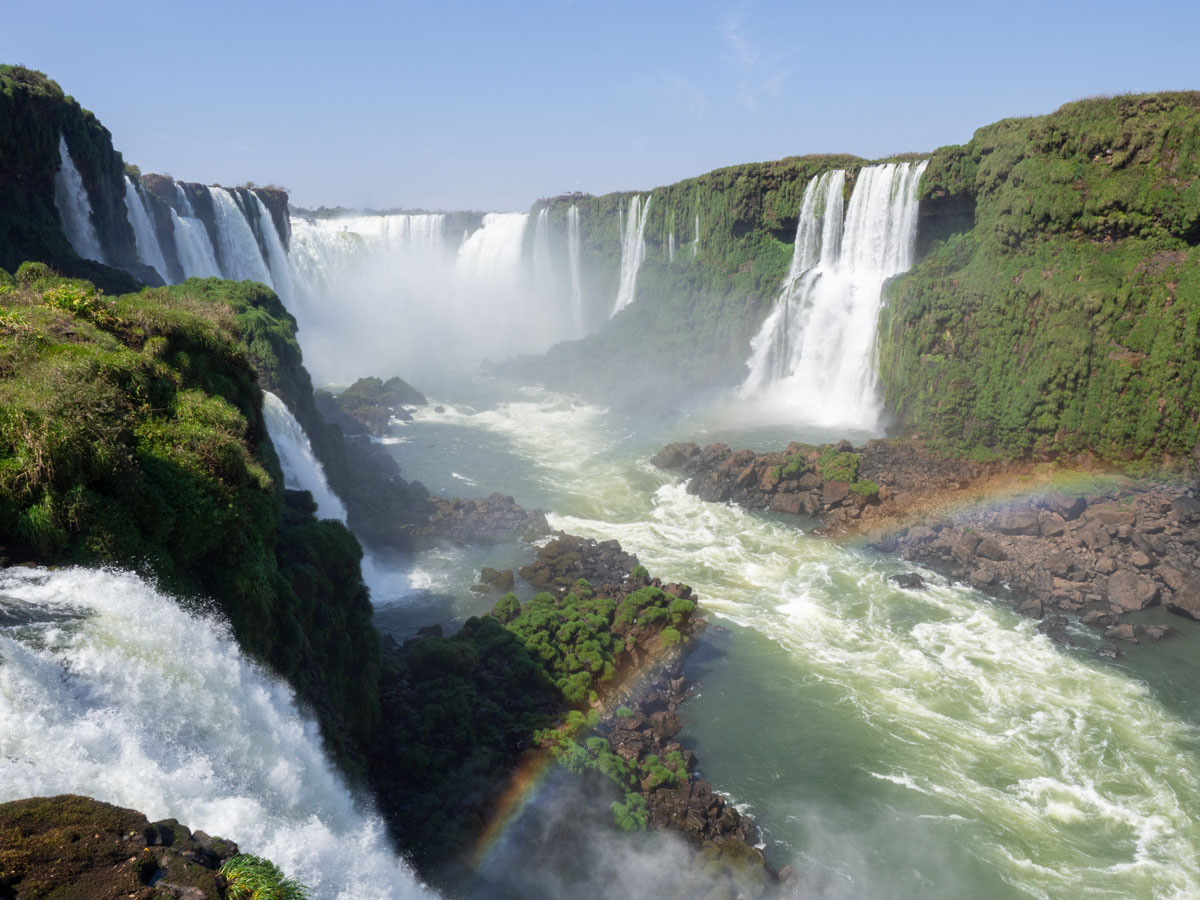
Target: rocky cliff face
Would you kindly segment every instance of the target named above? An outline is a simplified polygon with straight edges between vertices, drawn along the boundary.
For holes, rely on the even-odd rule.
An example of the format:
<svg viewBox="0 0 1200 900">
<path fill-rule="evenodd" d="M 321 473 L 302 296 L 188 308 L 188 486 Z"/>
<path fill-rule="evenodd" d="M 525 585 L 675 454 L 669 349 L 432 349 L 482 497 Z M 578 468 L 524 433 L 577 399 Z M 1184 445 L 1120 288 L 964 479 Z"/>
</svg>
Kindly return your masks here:
<svg viewBox="0 0 1200 900">
<path fill-rule="evenodd" d="M 894 283 L 881 325 L 881 374 L 887 401 L 902 427 L 959 452 L 1010 457 L 1034 454 L 1057 455 L 1085 451 L 1116 460 L 1191 457 L 1200 436 L 1200 409 L 1195 402 L 1200 371 L 1200 93 L 1171 93 L 1079 101 L 1046 116 L 1002 121 L 979 130 L 969 143 L 936 151 L 923 180 L 921 201 L 923 261 Z"/>
</svg>

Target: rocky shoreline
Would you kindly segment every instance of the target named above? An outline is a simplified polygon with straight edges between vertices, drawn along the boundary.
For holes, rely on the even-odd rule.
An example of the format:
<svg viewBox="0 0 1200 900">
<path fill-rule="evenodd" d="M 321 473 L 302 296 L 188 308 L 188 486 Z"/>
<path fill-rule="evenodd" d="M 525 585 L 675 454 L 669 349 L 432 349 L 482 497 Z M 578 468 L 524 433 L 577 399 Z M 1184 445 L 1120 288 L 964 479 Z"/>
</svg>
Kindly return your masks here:
<svg viewBox="0 0 1200 900">
<path fill-rule="evenodd" d="M 654 465 L 690 476 L 687 490 L 703 499 L 798 516 L 818 534 L 867 536 L 875 549 L 896 554 L 992 595 L 1011 599 L 1023 614 L 1042 620 L 1041 630 L 1060 642 L 1067 642 L 1068 614 L 1102 630 L 1108 640 L 1098 651 L 1109 658 L 1121 655 L 1117 641 L 1161 640 L 1172 632 L 1171 626 L 1138 624 L 1128 619 L 1140 611 L 1159 604 L 1184 618 L 1200 620 L 1200 499 L 1194 482 L 1163 482 L 1091 473 L 1076 491 L 1058 487 L 1050 469 L 1032 464 L 986 464 L 942 458 L 915 441 L 875 440 L 855 449 L 847 442 L 817 448 L 795 443 L 782 452 L 733 451 L 726 445 L 670 444 L 654 456 Z M 920 587 L 920 577 L 908 576 L 905 587 Z M 995 503 L 997 491 L 1009 498 Z"/>
</svg>

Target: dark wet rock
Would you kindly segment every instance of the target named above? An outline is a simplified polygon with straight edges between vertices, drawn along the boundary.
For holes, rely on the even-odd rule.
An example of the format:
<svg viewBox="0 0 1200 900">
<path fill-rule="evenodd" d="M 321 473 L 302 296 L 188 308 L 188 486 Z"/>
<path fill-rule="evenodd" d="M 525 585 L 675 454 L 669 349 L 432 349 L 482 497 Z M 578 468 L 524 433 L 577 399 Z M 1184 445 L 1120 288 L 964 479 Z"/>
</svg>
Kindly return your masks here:
<svg viewBox="0 0 1200 900">
<path fill-rule="evenodd" d="M 1003 561 L 1007 559 L 1008 555 L 1003 545 L 997 541 L 989 537 L 981 540 L 976 549 L 976 554 L 987 559 L 994 561 Z"/>
<path fill-rule="evenodd" d="M 168 896 L 194 900 L 220 900 L 225 897 L 224 887 L 215 870 L 239 850 L 236 844 L 198 832 L 194 835 L 172 818 L 151 824 L 143 814 L 72 794 L 46 798 L 33 798 L 0 804 L 0 898 L 54 898 L 58 900 L 147 900 Z"/>
<path fill-rule="evenodd" d="M 905 589 L 923 589 L 926 585 L 924 578 L 919 573 L 902 573 L 889 576 L 888 580 Z"/>
<path fill-rule="evenodd" d="M 550 533 L 544 513 L 538 510 L 529 511 L 517 504 L 512 497 L 494 493 L 488 497 L 480 499 L 455 499 L 429 498 L 434 511 L 429 522 L 429 531 L 438 538 L 466 544 L 479 543 L 495 543 L 520 539 L 532 540 Z"/>
<path fill-rule="evenodd" d="M 1018 611 L 1021 615 L 1036 619 L 1041 619 L 1044 615 L 1044 608 L 1041 600 L 1035 598 L 1031 598 L 1026 600 L 1019 606 Z"/>
<path fill-rule="evenodd" d="M 1000 514 L 993 520 L 992 527 L 1001 534 L 1010 535 L 1038 535 L 1041 530 L 1041 521 L 1037 513 L 1030 509 L 1007 512 Z"/>
<path fill-rule="evenodd" d="M 1097 656 L 1107 659 L 1119 659 L 1122 655 L 1118 647 L 1115 643 L 1108 641 L 1098 646 L 1095 652 Z"/>
<path fill-rule="evenodd" d="M 1040 504 L 1044 508 L 1056 514 L 1068 522 L 1077 519 L 1087 507 L 1087 502 L 1085 498 L 1078 496 L 1069 496 L 1059 492 L 1052 492 L 1045 495 Z"/>
<path fill-rule="evenodd" d="M 622 550 L 618 542 L 613 540 L 599 542 L 559 532 L 556 538 L 538 550 L 534 563 L 520 569 L 520 576 L 536 587 L 547 590 L 567 591 L 580 579 L 586 580 L 598 588 L 603 585 L 620 585 L 638 565 L 637 557 Z"/>
<path fill-rule="evenodd" d="M 1038 631 L 1057 643 L 1067 646 L 1072 644 L 1067 632 L 1069 621 L 1066 616 L 1060 615 L 1046 616 L 1037 626 Z"/>
<path fill-rule="evenodd" d="M 499 570 L 489 567 L 482 567 L 479 583 L 475 588 L 482 588 L 486 591 L 497 591 L 504 592 L 512 589 L 515 582 L 513 569 Z"/>
</svg>

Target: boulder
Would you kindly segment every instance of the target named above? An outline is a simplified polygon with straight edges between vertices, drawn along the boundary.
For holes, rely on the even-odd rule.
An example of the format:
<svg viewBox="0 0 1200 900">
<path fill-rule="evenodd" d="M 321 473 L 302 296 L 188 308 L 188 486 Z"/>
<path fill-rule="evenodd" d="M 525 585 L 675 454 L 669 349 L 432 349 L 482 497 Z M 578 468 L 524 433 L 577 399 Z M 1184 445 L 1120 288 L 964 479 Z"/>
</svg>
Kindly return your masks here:
<svg viewBox="0 0 1200 900">
<path fill-rule="evenodd" d="M 919 573 L 903 573 L 890 575 L 887 579 L 901 588 L 908 589 L 923 589 L 926 585 L 924 579 Z"/>
<path fill-rule="evenodd" d="M 1175 629 L 1171 626 L 1165 625 L 1150 625 L 1140 629 L 1141 635 L 1151 642 L 1157 642 L 1174 633 Z"/>
<path fill-rule="evenodd" d="M 685 442 L 676 442 L 665 446 L 651 459 L 651 464 L 658 468 L 671 470 L 680 469 L 700 454 L 700 448 L 695 443 Z"/>
<path fill-rule="evenodd" d="M 1007 535 L 1024 535 L 1031 536 L 1038 535 L 1041 530 L 1041 524 L 1038 514 L 1032 510 L 1016 510 L 997 515 L 992 522 L 992 527 L 1001 533 Z"/>
<path fill-rule="evenodd" d="M 772 497 L 768 509 L 773 512 L 784 513 L 794 515 L 799 515 L 804 509 L 804 495 L 796 494 L 779 494 Z"/>
<path fill-rule="evenodd" d="M 822 503 L 827 508 L 836 506 L 840 504 L 850 496 L 850 485 L 848 482 L 832 481 L 825 481 L 822 487 Z"/>
<path fill-rule="evenodd" d="M 977 555 L 993 561 L 1003 561 L 1009 558 L 1005 549 L 999 542 L 992 538 L 984 538 L 978 545 L 976 549 Z"/>
<path fill-rule="evenodd" d="M 1082 497 L 1070 497 L 1060 492 L 1051 492 L 1044 497 L 1041 506 L 1057 514 L 1067 521 L 1071 521 L 1078 518 L 1087 507 L 1087 500 Z"/>
<path fill-rule="evenodd" d="M 1170 611 L 1200 621 L 1200 576 L 1194 576 L 1177 589 L 1165 604 Z"/>
<path fill-rule="evenodd" d="M 1102 658 L 1109 659 L 1117 659 L 1123 656 L 1115 643 L 1110 641 L 1102 644 L 1095 651 L 1096 655 Z"/>
<path fill-rule="evenodd" d="M 1133 625 L 1128 623 L 1123 623 L 1108 627 L 1104 633 L 1104 637 L 1110 639 L 1119 639 L 1134 643 L 1138 643 Z"/>
<path fill-rule="evenodd" d="M 1123 569 L 1108 577 L 1107 596 L 1110 603 L 1124 610 L 1139 610 L 1154 604 L 1159 598 L 1159 588 L 1152 579 L 1133 570 Z"/>
<path fill-rule="evenodd" d="M 1090 506 L 1084 514 L 1084 519 L 1107 526 L 1134 525 L 1136 518 L 1136 514 L 1134 510 L 1128 507 L 1112 503 Z"/>
</svg>

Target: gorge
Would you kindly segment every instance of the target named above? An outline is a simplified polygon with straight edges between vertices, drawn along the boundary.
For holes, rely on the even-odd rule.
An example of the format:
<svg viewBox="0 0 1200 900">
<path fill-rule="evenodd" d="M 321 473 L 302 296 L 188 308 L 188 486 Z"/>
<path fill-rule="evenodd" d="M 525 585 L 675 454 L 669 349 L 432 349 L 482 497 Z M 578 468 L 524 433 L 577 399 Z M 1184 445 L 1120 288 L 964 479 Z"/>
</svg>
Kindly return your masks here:
<svg viewBox="0 0 1200 900">
<path fill-rule="evenodd" d="M 937 562 L 936 512 L 916 502 L 887 534 L 840 541 L 818 533 L 832 511 L 853 530 L 889 501 L 863 442 L 891 434 L 880 455 L 919 447 L 955 502 L 992 476 L 1012 490 L 975 495 L 981 520 L 1007 511 L 1011 496 L 1107 492 L 1112 466 L 1167 479 L 1185 524 L 1198 485 L 1200 94 L 1162 94 L 1079 101 L 1048 116 L 987 125 L 966 145 L 881 160 L 813 155 L 733 167 L 648 191 L 547 197 L 523 212 L 293 209 L 282 189 L 210 186 L 128 171 L 105 130 L 43 75 L 4 66 L 1 122 L 26 122 L 20 142 L 0 123 L 5 204 L 1 223 L 0 339 L 0 801 L 75 792 L 220 835 L 273 860 L 320 898 L 756 896 L 843 898 L 1189 897 L 1200 893 L 1200 760 L 1193 690 L 1197 623 L 1173 614 L 1174 635 L 1097 657 L 1103 636 L 1073 617 L 1057 642 L 1005 600 L 1016 584 L 977 585 Z M 733 856 L 738 843 L 615 829 L 612 812 L 636 825 L 637 796 L 698 791 L 701 780 L 757 825 L 760 848 L 783 882 Z M 644 710 L 626 670 L 679 637 L 686 632 L 677 693 Z M 643 749 L 615 764 L 622 720 L 678 717 L 657 745 L 695 761 L 662 774 Z M 537 573 L 559 532 L 598 543 L 562 568 L 608 560 L 543 602 Z M 727 483 L 711 491 L 651 462 L 665 443 L 707 444 Z M 1106 574 L 1089 570 L 1098 609 L 1136 628 L 1168 622 L 1166 607 L 1108 611 Z M 1163 514 L 1152 536 L 1165 564 L 1195 544 Z M 549 722 L 569 723 L 559 766 L 533 752 Z M 1102 537 L 1131 561 L 1140 513 Z M 918 562 L 895 555 L 888 538 L 934 549 Z M 479 524 L 471 539 L 446 540 L 459 518 Z M 691 596 L 709 627 L 689 632 Z M 513 588 L 488 591 L 485 567 Z M 604 747 L 588 732 L 604 716 Z"/>
</svg>

